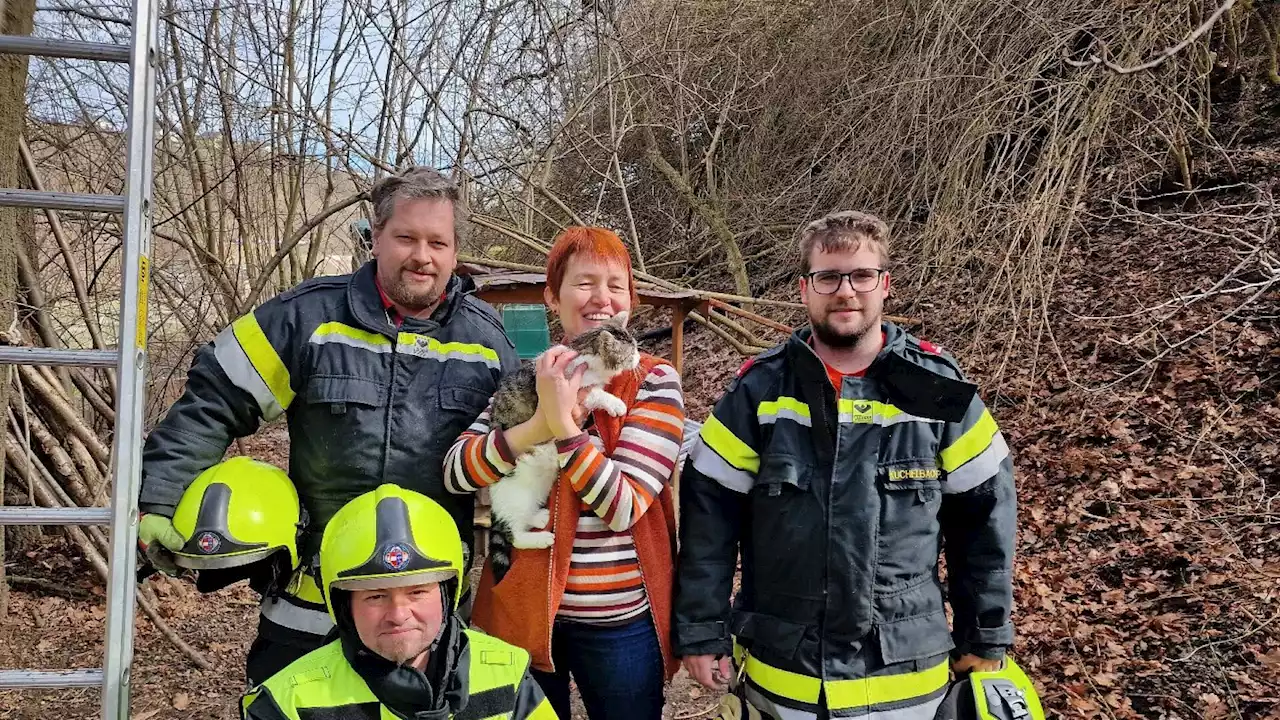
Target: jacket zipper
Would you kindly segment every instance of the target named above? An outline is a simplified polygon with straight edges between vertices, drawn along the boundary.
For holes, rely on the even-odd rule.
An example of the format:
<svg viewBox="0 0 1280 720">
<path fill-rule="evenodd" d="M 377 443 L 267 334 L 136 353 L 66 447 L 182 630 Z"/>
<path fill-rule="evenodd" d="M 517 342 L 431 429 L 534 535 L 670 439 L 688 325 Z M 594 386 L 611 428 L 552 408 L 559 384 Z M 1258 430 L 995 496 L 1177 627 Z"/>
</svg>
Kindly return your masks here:
<svg viewBox="0 0 1280 720">
<path fill-rule="evenodd" d="M 819 676 L 824 686 L 827 680 L 826 663 L 826 632 L 829 597 L 830 570 L 832 515 L 832 507 L 838 462 L 840 434 L 839 415 L 839 400 L 842 395 L 843 388 L 835 390 L 834 415 L 835 435 L 832 441 L 831 466 L 828 470 L 826 494 L 824 505 L 825 541 L 824 546 L 823 601 L 819 622 Z M 824 687 L 820 694 L 823 703 L 827 702 Z M 826 397 L 824 385 L 824 398 Z"/>
<path fill-rule="evenodd" d="M 397 372 L 399 352 L 398 353 L 399 335 L 397 331 L 392 339 L 391 364 L 391 370 L 388 374 L 387 395 L 384 407 L 384 441 L 380 476 L 385 477 L 386 475 L 390 452 L 390 443 L 392 412 L 394 400 L 394 388 Z"/>
</svg>

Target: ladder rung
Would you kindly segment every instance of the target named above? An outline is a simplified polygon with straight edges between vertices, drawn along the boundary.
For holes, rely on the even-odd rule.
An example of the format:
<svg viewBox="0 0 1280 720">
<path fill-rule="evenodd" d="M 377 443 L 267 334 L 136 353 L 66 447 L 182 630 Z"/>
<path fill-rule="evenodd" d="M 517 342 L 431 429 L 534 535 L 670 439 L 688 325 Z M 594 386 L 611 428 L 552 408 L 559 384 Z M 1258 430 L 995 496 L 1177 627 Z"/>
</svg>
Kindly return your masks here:
<svg viewBox="0 0 1280 720">
<path fill-rule="evenodd" d="M 125 203 L 124 197 L 120 195 L 85 194 L 5 188 L 0 190 L 0 206 L 75 211 L 116 213 L 124 211 Z"/>
<path fill-rule="evenodd" d="M 0 689 L 70 688 L 75 687 L 96 687 L 102 685 L 104 676 L 102 669 L 85 669 L 81 670 L 62 670 L 48 671 L 26 670 L 0 670 Z"/>
<path fill-rule="evenodd" d="M 31 365 L 93 367 L 116 367 L 118 363 L 118 351 L 113 349 L 103 350 L 63 349 L 11 346 L 0 346 L 0 365 Z"/>
<path fill-rule="evenodd" d="M 111 509 L 96 507 L 65 507 L 51 508 L 27 506 L 0 507 L 0 526 L 11 525 L 41 525 L 50 526 L 73 525 L 104 525 L 111 523 Z"/>
<path fill-rule="evenodd" d="M 0 53 L 4 53 L 48 57 L 71 58 L 126 63 L 130 61 L 131 48 L 125 45 L 54 38 L 45 38 L 26 36 L 0 35 Z"/>
</svg>

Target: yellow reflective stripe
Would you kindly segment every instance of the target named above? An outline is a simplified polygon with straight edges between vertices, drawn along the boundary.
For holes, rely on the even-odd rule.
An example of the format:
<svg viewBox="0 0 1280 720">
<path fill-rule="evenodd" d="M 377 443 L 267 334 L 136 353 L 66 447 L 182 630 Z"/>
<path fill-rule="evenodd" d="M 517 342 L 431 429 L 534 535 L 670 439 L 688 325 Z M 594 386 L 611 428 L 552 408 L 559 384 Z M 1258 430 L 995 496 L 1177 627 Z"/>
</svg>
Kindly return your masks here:
<svg viewBox="0 0 1280 720">
<path fill-rule="evenodd" d="M 426 352 L 425 356 L 441 360 L 452 358 L 468 361 L 479 361 L 495 367 L 500 366 L 500 360 L 496 350 L 477 343 L 447 342 L 442 343 L 434 338 L 413 333 L 403 333 L 398 334 L 397 350 L 409 353 L 425 347 Z"/>
<path fill-rule="evenodd" d="M 735 469 L 752 473 L 758 472 L 760 463 L 759 454 L 739 438 L 712 414 L 702 426 L 700 436 L 704 443 Z"/>
<path fill-rule="evenodd" d="M 827 701 L 831 711 L 894 703 L 932 694 L 949 683 L 949 663 L 945 660 L 934 667 L 917 672 L 844 680 L 828 681 L 825 686 Z"/>
<path fill-rule="evenodd" d="M 984 409 L 982 415 L 977 422 L 948 447 L 942 450 L 939 455 L 944 470 L 948 472 L 956 470 L 983 452 L 990 444 L 998 431 L 997 425 L 989 411 Z"/>
<path fill-rule="evenodd" d="M 808 704 L 817 704 L 820 696 L 821 684 L 820 679 L 770 666 L 753 656 L 747 655 L 745 669 L 749 678 L 762 689 L 784 698 Z"/>
<path fill-rule="evenodd" d="M 759 404 L 757 412 L 758 418 L 776 417 L 780 411 L 790 411 L 807 418 L 811 417 L 809 405 L 793 397 L 780 396 L 772 401 L 764 401 Z"/>
<path fill-rule="evenodd" d="M 557 716 L 549 701 L 544 696 L 543 700 L 526 716 L 531 720 L 557 720 Z"/>
<path fill-rule="evenodd" d="M 321 324 L 312 334 L 312 341 L 329 336 L 340 336 L 376 346 L 391 346 L 390 340 L 384 336 L 347 325 L 340 322 L 332 321 Z"/>
<path fill-rule="evenodd" d="M 902 410 L 891 404 L 872 400 L 841 398 L 838 402 L 838 410 L 841 422 L 851 422 L 857 424 L 889 424 L 901 416 L 907 417 Z"/>
<path fill-rule="evenodd" d="M 296 395 L 292 389 L 288 370 L 266 337 L 254 314 L 250 312 L 233 322 L 233 332 L 243 351 L 282 409 L 287 409 Z"/>
</svg>

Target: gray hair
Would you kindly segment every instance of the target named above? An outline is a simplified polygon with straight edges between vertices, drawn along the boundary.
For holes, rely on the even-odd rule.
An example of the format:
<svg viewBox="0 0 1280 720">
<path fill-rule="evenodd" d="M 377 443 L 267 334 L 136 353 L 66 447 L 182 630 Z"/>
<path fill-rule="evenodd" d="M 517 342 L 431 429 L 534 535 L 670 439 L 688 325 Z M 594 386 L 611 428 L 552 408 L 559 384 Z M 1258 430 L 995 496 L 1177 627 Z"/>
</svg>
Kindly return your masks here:
<svg viewBox="0 0 1280 720">
<path fill-rule="evenodd" d="M 380 231 L 392 216 L 397 200 L 431 198 L 449 201 L 453 207 L 455 244 L 461 246 L 469 216 L 462 203 L 460 189 L 457 183 L 434 168 L 415 166 L 397 175 L 390 175 L 379 180 L 371 189 L 369 195 L 374 207 L 373 231 Z"/>
<path fill-rule="evenodd" d="M 800 231 L 798 243 L 802 273 L 807 274 L 810 269 L 810 259 L 815 246 L 825 253 L 850 250 L 856 251 L 868 242 L 886 264 L 889 260 L 889 229 L 886 223 L 873 215 L 857 211 L 835 211 L 805 225 Z"/>
</svg>

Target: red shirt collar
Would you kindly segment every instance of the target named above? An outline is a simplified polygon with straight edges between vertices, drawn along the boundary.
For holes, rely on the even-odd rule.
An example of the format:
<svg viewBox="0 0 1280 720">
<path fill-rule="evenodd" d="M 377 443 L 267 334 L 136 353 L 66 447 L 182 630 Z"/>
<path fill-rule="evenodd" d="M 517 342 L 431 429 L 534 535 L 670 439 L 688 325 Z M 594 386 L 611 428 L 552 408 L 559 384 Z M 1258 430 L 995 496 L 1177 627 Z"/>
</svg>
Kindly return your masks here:
<svg viewBox="0 0 1280 720">
<path fill-rule="evenodd" d="M 843 378 L 847 376 L 856 377 L 861 377 L 865 375 L 865 370 L 852 373 L 842 373 L 822 359 L 822 361 L 830 382 L 834 387 L 838 396 L 840 392 Z M 887 334 L 882 329 L 882 344 L 887 341 Z M 807 343 L 813 348 L 814 346 L 812 334 Z"/>
<path fill-rule="evenodd" d="M 398 328 L 402 325 L 404 318 L 395 307 L 393 302 L 383 289 L 379 278 L 375 275 L 375 285 L 388 316 L 392 323 Z"/>
<path fill-rule="evenodd" d="M 402 325 L 404 318 L 395 306 L 394 303 L 384 290 L 378 277 L 375 272 L 375 285 L 388 316 L 392 323 L 398 328 Z M 447 286 L 438 300 L 438 304 L 443 304 L 447 298 L 448 291 Z"/>
</svg>

